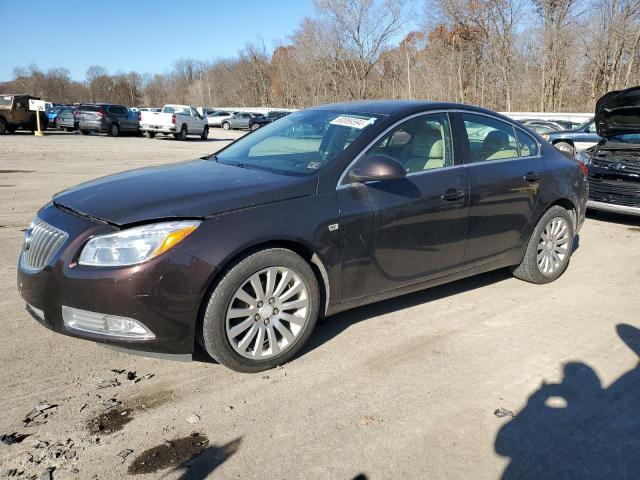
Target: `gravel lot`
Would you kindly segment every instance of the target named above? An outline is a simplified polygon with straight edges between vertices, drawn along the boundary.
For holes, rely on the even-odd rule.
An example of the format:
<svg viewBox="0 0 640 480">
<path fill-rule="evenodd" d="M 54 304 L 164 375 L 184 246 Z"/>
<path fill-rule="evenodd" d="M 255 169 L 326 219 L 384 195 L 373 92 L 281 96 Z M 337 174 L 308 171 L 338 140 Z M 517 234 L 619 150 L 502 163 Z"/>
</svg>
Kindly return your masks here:
<svg viewBox="0 0 640 480">
<path fill-rule="evenodd" d="M 590 216 L 580 234 L 579 245 L 566 274 L 549 286 L 525 284 L 499 271 L 340 314 L 320 323 L 303 355 L 281 368 L 255 375 L 237 374 L 201 357 L 194 363 L 178 363 L 131 356 L 49 332 L 27 316 L 15 284 L 15 267 L 24 229 L 40 206 L 56 192 L 87 179 L 132 168 L 184 160 L 212 152 L 240 134 L 215 129 L 207 141 L 95 136 L 55 133 L 42 138 L 21 134 L 0 136 L 0 314 L 3 332 L 0 336 L 0 434 L 29 434 L 21 443 L 5 444 L 21 437 L 4 437 L 0 445 L 0 474 L 40 475 L 52 466 L 52 478 L 119 478 L 148 472 L 148 478 L 337 479 L 368 478 L 491 479 L 502 478 L 631 478 L 640 471 L 639 431 L 640 425 L 639 332 L 621 324 L 639 327 L 638 298 L 640 279 L 640 219 L 601 214 Z"/>
</svg>

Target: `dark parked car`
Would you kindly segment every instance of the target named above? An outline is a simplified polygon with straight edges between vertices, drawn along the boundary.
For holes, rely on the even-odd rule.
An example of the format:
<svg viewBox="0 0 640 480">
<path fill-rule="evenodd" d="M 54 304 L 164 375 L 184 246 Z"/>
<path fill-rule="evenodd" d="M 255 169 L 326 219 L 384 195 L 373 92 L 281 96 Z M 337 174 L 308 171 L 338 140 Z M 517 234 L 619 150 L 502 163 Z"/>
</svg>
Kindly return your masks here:
<svg viewBox="0 0 640 480">
<path fill-rule="evenodd" d="M 543 133 L 542 137 L 558 149 L 573 155 L 577 152 L 590 147 L 598 143 L 601 139 L 596 130 L 596 125 L 592 117 L 574 130 L 560 130 L 552 132 Z"/>
<path fill-rule="evenodd" d="M 39 100 L 41 98 L 28 95 L 19 95 L 5 94 L 0 96 L 0 134 L 9 133 L 13 133 L 18 129 L 24 129 L 33 131 L 37 130 L 37 122 L 36 113 L 38 113 L 40 120 L 40 126 L 42 130 L 46 130 L 48 125 L 48 120 L 45 112 L 29 111 L 29 99 Z"/>
<path fill-rule="evenodd" d="M 610 92 L 599 99 L 596 105 L 595 123 L 602 140 L 595 146 L 577 154 L 577 158 L 588 166 L 589 174 L 589 199 L 587 204 L 589 208 L 633 215 L 640 215 L 640 86 L 622 91 Z"/>
<path fill-rule="evenodd" d="M 122 132 L 138 133 L 140 130 L 140 123 L 138 113 L 130 110 L 126 107 L 121 105 L 105 104 L 95 104 L 93 105 L 84 105 L 78 108 L 80 114 L 79 127 L 82 134 L 88 134 L 92 132 L 99 133 L 106 133 L 113 137 L 117 136 Z"/>
<path fill-rule="evenodd" d="M 80 114 L 78 111 L 77 106 L 66 106 L 59 111 L 57 115 L 57 126 L 60 128 L 70 132 L 78 129 Z"/>
<path fill-rule="evenodd" d="M 289 361 L 308 340 L 318 317 L 506 266 L 520 279 L 539 284 L 556 280 L 568 266 L 575 236 L 584 219 L 587 191 L 584 164 L 566 156 L 509 118 L 487 110 L 459 104 L 406 101 L 373 101 L 329 105 L 291 114 L 235 141 L 215 155 L 193 161 L 125 172 L 80 185 L 60 193 L 41 209 L 26 232 L 18 269 L 18 288 L 32 317 L 54 331 L 135 351 L 190 358 L 196 339 L 213 358 L 234 369 L 254 373 Z"/>
</svg>

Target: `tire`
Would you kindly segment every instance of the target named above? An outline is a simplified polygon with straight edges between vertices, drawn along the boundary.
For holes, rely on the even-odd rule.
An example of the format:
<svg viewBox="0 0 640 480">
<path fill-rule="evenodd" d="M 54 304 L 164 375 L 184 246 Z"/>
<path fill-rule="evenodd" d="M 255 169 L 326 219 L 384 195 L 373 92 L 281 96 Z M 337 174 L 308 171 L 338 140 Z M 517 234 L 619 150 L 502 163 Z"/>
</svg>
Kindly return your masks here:
<svg viewBox="0 0 640 480">
<path fill-rule="evenodd" d="M 177 135 L 176 138 L 182 141 L 186 141 L 188 133 L 187 128 L 185 125 L 183 125 L 180 131 Z"/>
<path fill-rule="evenodd" d="M 208 126 L 204 128 L 202 133 L 200 137 L 202 141 L 203 140 L 207 140 L 208 138 L 209 131 L 209 127 Z"/>
<path fill-rule="evenodd" d="M 0 135 L 4 134 L 8 132 L 8 127 L 5 119 L 0 117 Z"/>
<path fill-rule="evenodd" d="M 561 141 L 554 144 L 554 147 L 563 152 L 566 152 L 572 155 L 576 154 L 575 153 L 575 149 L 570 143 Z"/>
<path fill-rule="evenodd" d="M 74 128 L 72 127 L 66 127 L 63 129 L 67 132 L 73 132 L 74 130 Z"/>
<path fill-rule="evenodd" d="M 552 282 L 561 276 L 569 265 L 572 252 L 575 232 L 572 218 L 569 212 L 562 207 L 556 205 L 547 210 L 538 222 L 529 240 L 524 257 L 520 264 L 513 268 L 512 272 L 515 277 L 524 281 L 537 284 L 544 284 Z M 556 265 L 555 257 L 559 260 Z M 549 258 L 546 264 L 545 257 Z"/>
<path fill-rule="evenodd" d="M 84 135 L 89 135 L 91 132 L 88 130 L 81 130 L 81 134 Z"/>
<path fill-rule="evenodd" d="M 227 122 L 223 122 L 222 124 L 222 128 L 225 130 L 230 130 L 231 128 L 230 124 Z"/>
<path fill-rule="evenodd" d="M 148 131 L 147 134 L 150 139 L 151 139 L 155 138 L 156 134 L 156 132 Z"/>
<path fill-rule="evenodd" d="M 254 131 L 258 129 L 259 127 L 260 129 L 260 125 L 255 123 L 250 126 L 250 131 Z"/>
<path fill-rule="evenodd" d="M 116 137 L 119 136 L 120 130 L 119 131 L 119 126 L 117 123 L 113 123 L 109 126 L 108 135 L 112 137 Z"/>
<path fill-rule="evenodd" d="M 251 373 L 273 368 L 288 361 L 297 354 L 307 341 L 317 321 L 320 301 L 318 282 L 309 264 L 294 252 L 280 248 L 272 248 L 251 253 L 227 269 L 211 294 L 207 302 L 199 338 L 204 349 L 218 362 L 236 371 Z M 274 294 L 271 299 L 257 294 L 251 283 L 252 277 L 260 282 L 262 290 L 269 290 L 268 272 L 273 275 L 272 289 Z M 307 305 L 299 310 L 288 308 L 279 313 L 278 308 L 288 304 L 293 305 L 297 303 Z M 256 303 L 243 302 L 237 295 L 242 288 L 244 293 L 243 297 Z M 244 314 L 233 316 L 231 310 L 241 313 L 241 309 L 251 313 L 244 319 Z M 228 323 L 230 328 L 240 328 L 234 336 L 227 333 Z M 287 271 L 291 276 L 285 286 L 281 285 Z M 285 318 L 297 319 L 292 323 Z M 287 297 L 290 292 L 298 291 Z M 267 343 L 269 348 L 263 351 Z"/>
</svg>

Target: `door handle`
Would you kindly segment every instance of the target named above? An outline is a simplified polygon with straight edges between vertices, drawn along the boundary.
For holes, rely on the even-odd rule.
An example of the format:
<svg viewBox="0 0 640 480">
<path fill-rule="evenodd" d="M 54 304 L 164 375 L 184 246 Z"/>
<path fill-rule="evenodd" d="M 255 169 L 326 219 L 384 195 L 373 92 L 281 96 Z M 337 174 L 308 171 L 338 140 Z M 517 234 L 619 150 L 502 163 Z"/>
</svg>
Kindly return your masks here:
<svg viewBox="0 0 640 480">
<path fill-rule="evenodd" d="M 460 190 L 457 190 L 452 188 L 452 189 L 447 190 L 442 196 L 441 194 L 441 199 L 445 201 L 453 201 L 458 200 L 464 197 L 464 192 Z"/>
<path fill-rule="evenodd" d="M 538 173 L 532 172 L 528 172 L 527 174 L 523 176 L 523 179 L 528 182 L 535 182 L 539 180 L 540 178 L 540 174 Z"/>
</svg>

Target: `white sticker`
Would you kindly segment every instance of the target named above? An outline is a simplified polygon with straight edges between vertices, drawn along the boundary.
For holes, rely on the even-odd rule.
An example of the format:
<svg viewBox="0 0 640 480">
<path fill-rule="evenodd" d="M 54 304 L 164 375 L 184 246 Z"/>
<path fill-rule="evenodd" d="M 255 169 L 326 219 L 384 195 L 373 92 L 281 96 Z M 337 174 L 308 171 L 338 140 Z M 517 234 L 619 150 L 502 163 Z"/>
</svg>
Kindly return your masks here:
<svg viewBox="0 0 640 480">
<path fill-rule="evenodd" d="M 313 170 L 320 168 L 321 164 L 320 162 L 310 162 L 307 166 L 308 169 L 315 169 Z"/>
<path fill-rule="evenodd" d="M 353 128 L 362 129 L 375 122 L 376 118 L 363 118 L 341 115 L 336 118 L 329 123 L 332 125 L 341 126 Z"/>
</svg>

